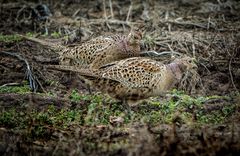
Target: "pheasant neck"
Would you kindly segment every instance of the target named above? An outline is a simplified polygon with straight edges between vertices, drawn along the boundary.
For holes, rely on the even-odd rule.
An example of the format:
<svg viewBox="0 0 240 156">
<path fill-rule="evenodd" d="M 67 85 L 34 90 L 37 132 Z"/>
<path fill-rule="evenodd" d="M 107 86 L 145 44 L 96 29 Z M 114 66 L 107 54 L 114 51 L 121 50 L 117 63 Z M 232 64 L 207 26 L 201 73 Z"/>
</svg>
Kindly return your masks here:
<svg viewBox="0 0 240 156">
<path fill-rule="evenodd" d="M 124 39 L 122 39 L 118 41 L 119 43 L 118 44 L 120 48 L 121 49 L 123 49 L 121 50 L 127 53 L 128 51 L 128 44 L 127 40 L 123 38 Z"/>
<path fill-rule="evenodd" d="M 182 76 L 183 73 L 181 69 L 179 64 L 177 63 L 171 63 L 167 65 L 167 68 L 169 68 L 171 73 L 173 74 L 176 79 L 180 80 Z"/>
</svg>

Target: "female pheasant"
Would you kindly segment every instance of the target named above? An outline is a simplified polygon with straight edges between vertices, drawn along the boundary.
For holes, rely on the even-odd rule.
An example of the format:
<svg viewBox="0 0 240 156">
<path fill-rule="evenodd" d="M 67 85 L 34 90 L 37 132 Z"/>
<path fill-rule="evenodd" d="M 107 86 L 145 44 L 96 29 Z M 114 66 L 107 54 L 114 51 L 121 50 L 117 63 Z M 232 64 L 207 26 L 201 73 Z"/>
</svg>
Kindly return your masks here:
<svg viewBox="0 0 240 156">
<path fill-rule="evenodd" d="M 134 101 L 144 99 L 153 96 L 161 95 L 173 87 L 175 83 L 179 82 L 183 74 L 187 71 L 197 67 L 195 63 L 193 58 L 187 57 L 180 58 L 175 60 L 169 64 L 164 64 L 148 58 L 134 57 L 114 62 L 103 66 L 97 70 L 92 70 L 92 71 L 84 69 L 77 69 L 76 71 L 85 78 L 86 82 L 97 89 L 105 93 L 107 93 L 111 96 L 122 101 Z"/>
<path fill-rule="evenodd" d="M 49 46 L 56 50 L 60 51 L 60 64 L 64 66 L 71 66 L 83 68 L 97 69 L 98 68 L 105 64 L 120 60 L 126 58 L 132 57 L 140 55 L 140 43 L 142 36 L 140 32 L 136 31 L 132 31 L 127 35 L 119 34 L 115 35 L 105 36 L 101 36 L 90 40 L 82 44 L 73 47 L 69 47 L 61 45 L 48 42 L 33 37 L 21 36 L 29 40 L 39 43 L 43 45 Z"/>
</svg>

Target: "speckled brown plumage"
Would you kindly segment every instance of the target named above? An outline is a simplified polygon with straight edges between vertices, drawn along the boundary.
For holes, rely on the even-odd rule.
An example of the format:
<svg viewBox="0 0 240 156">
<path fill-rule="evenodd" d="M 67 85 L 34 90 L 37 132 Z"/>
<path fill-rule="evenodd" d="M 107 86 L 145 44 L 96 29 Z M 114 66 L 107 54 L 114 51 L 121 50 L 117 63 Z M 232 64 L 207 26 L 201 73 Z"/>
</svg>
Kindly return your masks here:
<svg viewBox="0 0 240 156">
<path fill-rule="evenodd" d="M 77 46 L 71 49 L 64 49 L 60 55 L 61 63 L 63 65 L 67 65 L 84 68 L 96 69 L 102 66 L 102 65 L 126 58 L 137 56 L 139 56 L 140 50 L 140 43 L 141 35 L 137 33 L 131 33 L 128 35 L 122 35 L 102 36 L 98 37 L 90 40 L 91 41 L 86 42 L 79 46 Z"/>
<path fill-rule="evenodd" d="M 91 71 L 83 69 L 77 70 L 86 80 L 93 87 L 103 92 L 108 94 L 113 97 L 120 100 L 138 100 L 148 98 L 148 97 L 160 95 L 165 92 L 172 88 L 174 84 L 180 81 L 183 74 L 187 71 L 197 66 L 195 64 L 192 59 L 194 58 L 186 57 L 174 60 L 171 64 L 164 64 L 151 59 L 139 57 L 134 57 L 114 62 L 101 67 L 99 70 L 95 70 Z"/>
<path fill-rule="evenodd" d="M 140 56 L 140 49 L 141 33 L 137 31 L 131 31 L 128 35 L 121 34 L 106 36 L 101 36 L 92 39 L 80 45 L 77 45 L 73 47 L 69 47 L 61 45 L 48 42 L 35 38 L 23 36 L 25 38 L 32 41 L 45 45 L 47 45 L 59 51 L 60 63 L 61 65 L 78 67 L 83 68 L 97 69 L 98 68 L 105 64 L 120 60 L 126 58 Z"/>
</svg>

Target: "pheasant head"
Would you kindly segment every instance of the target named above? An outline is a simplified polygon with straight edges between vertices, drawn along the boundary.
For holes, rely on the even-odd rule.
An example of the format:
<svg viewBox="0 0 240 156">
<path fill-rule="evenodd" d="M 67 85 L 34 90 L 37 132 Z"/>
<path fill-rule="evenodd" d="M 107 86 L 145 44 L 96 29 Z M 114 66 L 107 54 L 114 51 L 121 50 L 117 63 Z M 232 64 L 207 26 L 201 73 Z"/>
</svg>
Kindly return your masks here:
<svg viewBox="0 0 240 156">
<path fill-rule="evenodd" d="M 139 56 L 141 44 L 142 37 L 142 33 L 139 31 L 132 31 L 122 40 L 124 41 L 120 42 L 120 45 L 125 53 L 126 54 L 131 57 L 138 56 Z"/>
<path fill-rule="evenodd" d="M 191 57 L 186 56 L 182 58 L 178 58 L 176 59 L 171 63 L 167 65 L 171 70 L 174 75 L 175 75 L 178 80 L 180 80 L 181 79 L 184 72 L 186 71 L 190 71 L 198 67 L 197 66 L 196 63 L 195 65 L 196 60 L 195 58 L 191 58 Z"/>
</svg>

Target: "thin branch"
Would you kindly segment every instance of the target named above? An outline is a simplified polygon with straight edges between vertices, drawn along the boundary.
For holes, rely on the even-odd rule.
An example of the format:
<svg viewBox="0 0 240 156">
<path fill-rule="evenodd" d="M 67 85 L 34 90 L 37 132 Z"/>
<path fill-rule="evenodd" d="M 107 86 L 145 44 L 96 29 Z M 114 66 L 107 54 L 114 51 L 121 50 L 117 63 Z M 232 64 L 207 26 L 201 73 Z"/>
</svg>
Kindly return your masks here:
<svg viewBox="0 0 240 156">
<path fill-rule="evenodd" d="M 112 0 L 109 0 L 109 3 L 111 15 L 112 19 L 114 19 L 114 16 L 112 4 Z"/>
<path fill-rule="evenodd" d="M 201 65 L 207 70 L 208 74 L 212 73 L 210 71 L 206 66 L 207 65 L 202 64 L 204 63 L 198 63 Z"/>
<path fill-rule="evenodd" d="M 6 83 L 8 84 L 4 84 L 0 86 L 0 88 L 8 86 L 19 86 L 21 84 L 19 83 Z"/>
<path fill-rule="evenodd" d="M 230 61 L 228 65 L 229 72 L 231 80 L 231 82 L 235 90 L 238 91 L 238 90 L 234 82 L 231 68 L 232 58 L 233 60 L 233 56 L 232 54 Z"/>
<path fill-rule="evenodd" d="M 80 8 L 78 9 L 73 13 L 72 17 L 75 18 L 77 14 L 82 10 Z"/>
<path fill-rule="evenodd" d="M 90 20 L 88 23 L 89 25 L 94 24 L 98 24 L 104 22 L 108 21 L 106 22 L 112 24 L 125 25 L 131 27 L 131 25 L 136 24 L 142 24 L 139 22 L 133 22 L 125 21 L 114 19 L 109 19 L 105 20 L 101 19 L 93 19 L 95 20 Z"/>
<path fill-rule="evenodd" d="M 131 14 L 132 6 L 132 0 L 131 3 L 129 7 L 128 13 L 126 18 L 126 22 L 130 21 L 129 20 L 130 14 Z"/>
<path fill-rule="evenodd" d="M 19 60 L 24 62 L 26 66 L 26 76 L 29 82 L 30 87 L 34 93 L 35 91 L 36 93 L 38 86 L 36 82 L 35 77 L 32 72 L 29 64 L 28 61 L 21 56 L 15 53 L 13 53 L 2 51 L 0 54 L 3 54 L 12 56 L 18 58 Z"/>
<path fill-rule="evenodd" d="M 107 1 L 103 0 L 103 11 L 104 9 L 103 15 L 105 20 L 106 26 L 107 24 L 108 29 L 111 29 L 110 24 L 109 26 L 108 21 L 106 9 L 106 2 Z"/>
<path fill-rule="evenodd" d="M 164 22 L 171 23 L 181 25 L 188 25 L 195 26 L 200 28 L 209 29 L 205 24 L 199 23 L 194 23 L 182 21 L 181 20 L 180 22 L 181 18 L 178 18 L 174 20 L 168 20 Z"/>
<path fill-rule="evenodd" d="M 166 55 L 170 54 L 173 55 L 173 54 L 181 56 L 182 54 L 178 52 L 172 51 L 165 51 L 161 52 L 151 51 L 143 51 L 145 52 L 141 52 L 140 54 L 145 55 L 156 57 L 163 56 L 161 55 Z"/>
<path fill-rule="evenodd" d="M 171 52 L 171 57 L 173 57 L 173 53 L 174 51 L 168 43 L 167 45 Z"/>
<path fill-rule="evenodd" d="M 193 57 L 196 58 L 196 50 L 195 45 L 196 44 L 192 43 L 192 47 Z"/>
<path fill-rule="evenodd" d="M 105 0 L 103 0 L 103 16 L 106 21 L 107 19 L 106 7 L 106 3 Z"/>
</svg>

